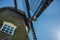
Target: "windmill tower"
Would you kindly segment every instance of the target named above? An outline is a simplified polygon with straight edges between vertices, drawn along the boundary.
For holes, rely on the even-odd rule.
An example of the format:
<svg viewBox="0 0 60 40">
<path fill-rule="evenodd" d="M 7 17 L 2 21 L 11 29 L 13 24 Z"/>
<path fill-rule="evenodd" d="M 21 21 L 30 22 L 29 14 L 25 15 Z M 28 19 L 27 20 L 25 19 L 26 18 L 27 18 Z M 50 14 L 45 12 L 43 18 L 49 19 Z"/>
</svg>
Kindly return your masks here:
<svg viewBox="0 0 60 40">
<path fill-rule="evenodd" d="M 16 10 L 10 7 L 3 7 L 5 8 L 1 8 L 0 11 L 0 40 L 29 40 L 28 36 L 27 32 L 28 34 L 28 30 L 26 30 L 26 28 L 28 25 L 28 23 L 25 15 L 22 13 L 25 13 L 20 10 Z"/>
</svg>

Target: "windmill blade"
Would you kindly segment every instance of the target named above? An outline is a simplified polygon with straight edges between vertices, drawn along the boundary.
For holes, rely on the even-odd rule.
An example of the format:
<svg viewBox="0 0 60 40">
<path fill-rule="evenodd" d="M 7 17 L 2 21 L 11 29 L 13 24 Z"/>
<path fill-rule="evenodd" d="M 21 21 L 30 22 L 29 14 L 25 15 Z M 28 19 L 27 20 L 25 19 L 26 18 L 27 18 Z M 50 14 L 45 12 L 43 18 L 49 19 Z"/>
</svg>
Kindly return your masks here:
<svg viewBox="0 0 60 40">
<path fill-rule="evenodd" d="M 14 0 L 14 4 L 16 10 L 17 8 L 17 0 Z"/>
<path fill-rule="evenodd" d="M 30 21 L 29 24 L 32 31 L 33 39 L 36 40 L 37 40 L 37 38 L 35 32 L 32 21 Z M 26 4 L 26 5 L 27 10 L 28 14 L 29 19 L 31 16 L 30 12 L 30 8 L 28 0 L 25 0 Z"/>
<path fill-rule="evenodd" d="M 30 3 L 27 1 L 29 0 L 24 0 L 26 1 L 26 6 L 28 14 L 28 18 L 29 17 L 31 21 L 30 22 L 30 27 L 31 27 L 34 40 L 38 40 L 37 39 L 34 29 L 32 21 L 37 19 L 47 7 L 53 0 L 30 0 L 32 2 Z M 31 17 L 31 13 L 35 14 Z"/>
<path fill-rule="evenodd" d="M 53 0 L 44 0 L 41 4 L 41 6 L 40 4 L 32 17 L 32 19 L 36 20 L 42 13 L 49 5 Z"/>
</svg>

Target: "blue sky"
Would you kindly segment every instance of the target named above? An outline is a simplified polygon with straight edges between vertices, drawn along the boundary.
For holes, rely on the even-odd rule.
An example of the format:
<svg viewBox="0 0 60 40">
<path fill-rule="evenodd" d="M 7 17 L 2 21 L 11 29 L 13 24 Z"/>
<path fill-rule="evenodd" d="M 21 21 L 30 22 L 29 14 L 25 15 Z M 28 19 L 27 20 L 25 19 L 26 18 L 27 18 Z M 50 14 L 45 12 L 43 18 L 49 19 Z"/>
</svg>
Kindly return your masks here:
<svg viewBox="0 0 60 40">
<path fill-rule="evenodd" d="M 34 24 L 34 26 L 37 37 L 38 40 L 60 40 L 58 38 L 59 36 L 58 35 L 60 31 L 60 0 L 54 0 L 47 8 L 43 13 L 38 19 L 37 21 L 33 22 Z M 0 0 L 0 8 L 3 7 L 7 6 L 11 6 L 14 7 L 14 5 L 13 0 Z M 23 6 L 22 0 L 17 0 L 18 4 L 18 7 L 19 9 L 24 11 Z M 30 34 L 30 40 L 33 40 L 32 35 L 30 30 L 29 36 Z"/>
</svg>

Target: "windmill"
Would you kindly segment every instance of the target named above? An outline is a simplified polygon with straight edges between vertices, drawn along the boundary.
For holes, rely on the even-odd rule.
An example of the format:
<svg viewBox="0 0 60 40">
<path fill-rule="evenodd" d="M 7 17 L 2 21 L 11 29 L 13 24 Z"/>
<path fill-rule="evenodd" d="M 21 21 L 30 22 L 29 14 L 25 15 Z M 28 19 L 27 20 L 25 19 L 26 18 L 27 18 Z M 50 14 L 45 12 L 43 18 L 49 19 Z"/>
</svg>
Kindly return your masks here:
<svg viewBox="0 0 60 40">
<path fill-rule="evenodd" d="M 52 1 L 53 0 L 32 0 L 34 1 L 30 0 L 31 1 L 33 2 L 31 3 L 30 4 L 28 0 L 25 0 L 26 7 L 28 14 L 28 16 L 23 13 L 26 13 L 22 11 L 17 8 L 17 4 L 16 0 L 14 0 L 14 3 L 15 7 L 14 8 L 12 7 L 6 7 L 0 8 L 0 40 L 29 40 L 29 38 L 28 33 L 31 28 L 34 40 L 37 40 L 36 36 L 33 25 L 32 21 L 36 21 L 37 19 L 47 7 Z M 32 17 L 31 15 L 31 11 L 34 15 Z M 31 5 L 34 4 L 33 6 Z"/>
</svg>

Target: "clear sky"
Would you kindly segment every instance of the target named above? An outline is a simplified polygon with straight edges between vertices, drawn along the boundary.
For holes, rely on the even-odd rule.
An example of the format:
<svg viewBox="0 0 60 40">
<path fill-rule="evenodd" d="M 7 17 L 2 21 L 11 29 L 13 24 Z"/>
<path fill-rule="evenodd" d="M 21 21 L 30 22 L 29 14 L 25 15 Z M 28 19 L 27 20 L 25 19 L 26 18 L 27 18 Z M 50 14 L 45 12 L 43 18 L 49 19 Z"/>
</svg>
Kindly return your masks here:
<svg viewBox="0 0 60 40">
<path fill-rule="evenodd" d="M 34 26 L 37 37 L 38 40 L 60 40 L 59 37 L 60 39 L 60 0 L 53 0 L 53 1 L 43 13 L 38 19 L 37 21 L 33 22 L 34 24 Z M 7 6 L 11 6 L 14 7 L 14 5 L 13 0 L 0 0 L 0 8 L 3 7 Z M 22 0 L 17 0 L 18 4 L 18 8 L 21 10 L 24 10 L 22 4 L 23 6 Z M 29 36 L 30 34 L 30 40 L 33 40 L 32 35 L 30 30 Z"/>
</svg>

